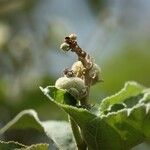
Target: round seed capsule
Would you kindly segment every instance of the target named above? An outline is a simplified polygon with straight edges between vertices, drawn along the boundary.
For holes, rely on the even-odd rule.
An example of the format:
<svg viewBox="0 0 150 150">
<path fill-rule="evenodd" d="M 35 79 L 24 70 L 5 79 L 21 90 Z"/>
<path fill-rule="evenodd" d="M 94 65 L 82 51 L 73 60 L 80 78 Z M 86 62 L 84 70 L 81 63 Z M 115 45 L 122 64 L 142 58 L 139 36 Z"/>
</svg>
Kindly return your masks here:
<svg viewBox="0 0 150 150">
<path fill-rule="evenodd" d="M 69 77 L 69 78 L 65 76 L 63 77 L 62 77 L 58 79 L 57 80 L 55 83 L 55 87 L 60 89 L 64 89 L 68 91 L 71 95 L 75 97 L 75 98 L 80 100 L 82 98 L 86 95 L 86 86 L 84 84 L 83 80 L 77 77 Z"/>
<path fill-rule="evenodd" d="M 64 51 L 69 51 L 70 49 L 69 45 L 67 43 L 63 43 L 60 45 L 60 49 L 62 49 Z"/>
<path fill-rule="evenodd" d="M 75 41 L 77 39 L 77 35 L 75 34 L 71 34 L 69 35 L 70 39 Z"/>
</svg>

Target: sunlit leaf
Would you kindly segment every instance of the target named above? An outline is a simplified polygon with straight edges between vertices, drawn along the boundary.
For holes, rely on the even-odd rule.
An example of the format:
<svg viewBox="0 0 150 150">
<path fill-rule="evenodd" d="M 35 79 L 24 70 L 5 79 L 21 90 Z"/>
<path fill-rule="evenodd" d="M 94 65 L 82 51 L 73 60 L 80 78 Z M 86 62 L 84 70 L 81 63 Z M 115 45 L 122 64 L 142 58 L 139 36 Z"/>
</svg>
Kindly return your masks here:
<svg viewBox="0 0 150 150">
<path fill-rule="evenodd" d="M 115 105 L 116 103 L 120 103 L 126 101 L 124 100 L 132 98 L 132 100 L 136 99 L 136 102 L 132 108 L 125 108 L 117 109 L 112 112 L 108 112 L 108 114 L 107 115 L 103 114 L 99 115 L 98 116 L 93 114 L 89 111 L 81 108 L 77 108 L 69 105 L 63 104 L 60 101 L 61 96 L 60 98 L 59 96 L 59 100 L 52 96 L 50 87 L 45 88 L 41 88 L 41 89 L 48 98 L 59 107 L 65 110 L 75 121 L 80 127 L 82 131 L 83 136 L 90 150 L 100 150 L 98 149 L 107 150 L 127 150 L 145 141 L 145 139 L 150 140 L 150 132 L 149 128 L 150 124 L 150 103 L 144 103 L 139 101 L 145 97 L 146 98 L 145 94 L 148 94 L 143 92 L 144 89 L 145 88 L 134 82 L 128 82 L 125 86 L 124 90 L 115 95 L 105 99 L 104 103 L 102 105 L 103 110 L 105 110 L 111 106 Z M 143 94 L 140 98 L 136 98 L 139 94 Z M 63 96 L 62 99 L 64 98 Z"/>
<path fill-rule="evenodd" d="M 26 146 L 17 142 L 11 141 L 8 142 L 0 141 L 0 149 L 3 150 L 48 150 L 48 144 L 35 144 L 30 146 Z"/>
<path fill-rule="evenodd" d="M 28 147 L 24 145 L 17 142 L 12 141 L 8 142 L 0 141 L 0 149 L 3 150 L 9 150 L 14 149 L 25 148 Z"/>
<path fill-rule="evenodd" d="M 144 87 L 140 85 L 135 82 L 127 82 L 122 90 L 115 94 L 102 100 L 101 104 L 100 105 L 100 109 L 101 113 L 103 113 L 107 112 L 110 108 L 111 107 L 115 104 L 119 104 L 124 102 L 126 104 L 129 106 L 131 105 L 135 105 L 143 95 L 142 94 L 143 89 L 144 91 Z"/>
</svg>

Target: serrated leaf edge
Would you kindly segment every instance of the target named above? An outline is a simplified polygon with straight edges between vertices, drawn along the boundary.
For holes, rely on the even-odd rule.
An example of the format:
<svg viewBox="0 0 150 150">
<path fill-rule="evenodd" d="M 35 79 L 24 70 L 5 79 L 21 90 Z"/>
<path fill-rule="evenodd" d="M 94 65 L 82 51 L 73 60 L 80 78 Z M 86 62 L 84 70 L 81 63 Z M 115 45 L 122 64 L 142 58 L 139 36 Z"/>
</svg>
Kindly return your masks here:
<svg viewBox="0 0 150 150">
<path fill-rule="evenodd" d="M 140 104 L 138 104 L 131 108 L 126 108 L 119 110 L 116 112 L 111 112 L 105 115 L 101 115 L 102 120 L 104 118 L 106 118 L 113 115 L 115 116 L 116 115 L 119 113 L 125 112 L 127 115 L 128 118 L 132 112 L 133 111 L 138 108 L 141 107 L 145 107 L 145 113 L 148 114 L 150 110 L 150 104 L 138 103 Z"/>
<path fill-rule="evenodd" d="M 14 141 L 4 141 L 0 140 L 0 143 L 5 144 L 16 144 L 25 148 L 29 147 L 28 146 L 18 142 Z"/>
<path fill-rule="evenodd" d="M 10 121 L 3 127 L 0 129 L 0 134 L 3 134 L 5 132 L 16 122 L 24 115 L 30 115 L 34 117 L 34 118 L 41 127 L 41 129 L 42 127 L 45 132 L 45 130 L 42 126 L 42 124 L 39 119 L 37 113 L 36 114 L 35 110 L 31 109 L 27 109 L 29 110 L 25 110 L 21 112 L 14 118 Z"/>
<path fill-rule="evenodd" d="M 126 82 L 123 88 L 118 92 L 113 95 L 109 96 L 105 98 L 101 101 L 99 109 L 100 113 L 100 115 L 104 115 L 103 114 L 101 111 L 101 107 L 105 104 L 105 100 L 106 101 L 109 99 L 114 98 L 119 95 L 126 91 L 128 86 L 131 85 L 137 87 L 135 86 L 146 88 L 140 84 L 136 83 L 138 82 L 133 81 L 129 81 L 127 82 Z M 144 91 L 144 90 L 143 89 L 143 91 Z M 111 104 L 111 106 L 112 106 L 112 105 Z"/>
</svg>

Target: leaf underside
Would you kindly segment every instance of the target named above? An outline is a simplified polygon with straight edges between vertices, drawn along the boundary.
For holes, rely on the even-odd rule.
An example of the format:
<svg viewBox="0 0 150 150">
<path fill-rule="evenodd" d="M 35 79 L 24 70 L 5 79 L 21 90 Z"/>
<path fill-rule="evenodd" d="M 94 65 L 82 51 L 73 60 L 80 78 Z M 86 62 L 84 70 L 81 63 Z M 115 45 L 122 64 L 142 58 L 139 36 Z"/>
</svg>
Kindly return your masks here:
<svg viewBox="0 0 150 150">
<path fill-rule="evenodd" d="M 8 150 L 16 148 L 22 148 L 22 150 L 26 148 L 29 150 L 31 149 L 34 150 L 42 150 L 55 149 L 55 150 L 59 148 L 60 149 L 67 150 L 68 148 L 71 149 L 75 149 L 75 144 L 69 123 L 65 121 L 51 121 L 53 120 L 47 121 L 40 121 L 35 111 L 31 109 L 32 110 L 25 110 L 19 113 L 19 114 L 0 130 L 1 140 L 3 140 L 0 144 L 0 149 Z M 31 139 L 36 139 L 32 142 Z M 12 141 L 10 142 L 3 142 L 6 141 Z M 24 146 L 26 145 L 32 145 L 30 146 Z M 23 143 L 24 144 L 19 144 L 19 143 Z M 34 144 L 37 143 L 39 144 Z"/>
</svg>

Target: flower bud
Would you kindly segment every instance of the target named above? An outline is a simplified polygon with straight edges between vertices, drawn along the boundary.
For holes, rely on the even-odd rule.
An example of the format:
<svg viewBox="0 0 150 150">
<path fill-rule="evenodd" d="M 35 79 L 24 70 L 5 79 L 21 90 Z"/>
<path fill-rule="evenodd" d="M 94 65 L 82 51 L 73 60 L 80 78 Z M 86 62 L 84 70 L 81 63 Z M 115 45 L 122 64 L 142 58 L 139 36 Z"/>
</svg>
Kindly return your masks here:
<svg viewBox="0 0 150 150">
<path fill-rule="evenodd" d="M 83 80 L 77 77 L 71 77 L 69 78 L 65 76 L 60 78 L 55 82 L 55 87 L 60 89 L 64 89 L 66 90 L 73 96 L 77 99 L 79 99 L 79 100 L 85 96 L 86 96 L 86 86 L 84 84 Z"/>
<path fill-rule="evenodd" d="M 71 34 L 69 35 L 70 39 L 75 41 L 77 39 L 77 35 L 75 34 Z"/>
<path fill-rule="evenodd" d="M 70 48 L 68 44 L 67 43 L 63 43 L 60 45 L 60 49 L 62 49 L 64 51 L 69 51 Z"/>
<path fill-rule="evenodd" d="M 78 61 L 76 62 L 72 65 L 71 70 L 73 71 L 76 76 L 81 77 L 83 74 L 84 69 L 85 69 L 81 61 Z"/>
</svg>

